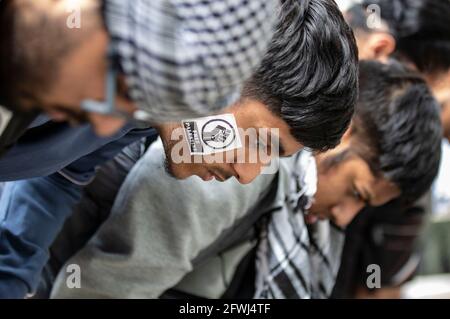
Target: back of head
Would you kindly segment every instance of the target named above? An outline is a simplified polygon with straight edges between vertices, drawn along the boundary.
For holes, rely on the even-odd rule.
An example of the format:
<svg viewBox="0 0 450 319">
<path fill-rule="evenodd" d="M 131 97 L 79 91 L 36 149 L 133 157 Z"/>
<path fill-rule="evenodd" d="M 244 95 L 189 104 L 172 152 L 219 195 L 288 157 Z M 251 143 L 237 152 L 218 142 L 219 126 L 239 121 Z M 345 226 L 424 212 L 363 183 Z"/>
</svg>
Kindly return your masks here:
<svg viewBox="0 0 450 319">
<path fill-rule="evenodd" d="M 324 151 L 338 145 L 351 120 L 356 102 L 358 89 L 358 76 L 357 49 L 353 33 L 346 23 L 336 4 L 331 0 L 283 0 L 276 32 L 274 39 L 261 66 L 247 85 L 244 95 L 258 99 L 288 123 L 293 135 L 300 143 L 314 150 Z"/>
<path fill-rule="evenodd" d="M 381 175 L 393 182 L 401 189 L 403 199 L 408 201 L 417 199 L 429 189 L 438 171 L 441 154 L 441 143 L 442 131 L 439 112 L 439 106 L 422 78 L 408 70 L 395 61 L 388 65 L 372 61 L 362 61 L 360 65 L 360 95 L 352 128 L 353 135 L 362 143 L 356 143 L 368 146 L 359 148 L 358 152 L 368 163 L 375 175 Z"/>
<path fill-rule="evenodd" d="M 433 74 L 449 70 L 450 68 L 450 1 L 446 0 L 364 0 L 362 7 L 358 5 L 354 7 L 349 11 L 354 15 L 350 19 L 350 23 L 353 27 L 365 29 L 370 32 L 366 24 L 367 19 L 361 17 L 368 14 L 366 11 L 369 6 L 378 6 L 381 18 L 387 25 L 391 34 L 393 35 L 397 43 L 396 57 L 411 62 L 422 72 L 429 74 Z"/>
</svg>

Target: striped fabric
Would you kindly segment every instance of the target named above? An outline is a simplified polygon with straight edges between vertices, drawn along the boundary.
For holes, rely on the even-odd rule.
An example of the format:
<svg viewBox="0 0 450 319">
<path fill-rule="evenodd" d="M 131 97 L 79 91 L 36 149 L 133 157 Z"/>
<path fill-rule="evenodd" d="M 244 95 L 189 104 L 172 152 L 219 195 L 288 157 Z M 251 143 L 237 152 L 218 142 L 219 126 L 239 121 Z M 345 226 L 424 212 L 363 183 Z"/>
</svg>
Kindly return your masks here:
<svg viewBox="0 0 450 319">
<path fill-rule="evenodd" d="M 242 84 L 251 74 L 262 58 L 272 37 L 276 16 L 277 0 L 105 0 L 105 18 L 107 27 L 112 38 L 112 46 L 119 56 L 120 63 L 130 89 L 130 96 L 137 104 L 138 108 L 146 112 L 156 121 L 167 121 L 203 115 L 218 111 L 234 103 L 238 99 Z"/>
<path fill-rule="evenodd" d="M 317 188 L 317 176 L 315 160 L 310 152 L 304 151 L 297 155 L 295 161 L 297 168 L 293 170 L 293 176 L 289 180 L 289 195 L 284 204 L 264 223 L 260 236 L 260 241 L 257 252 L 256 268 L 257 270 L 255 299 L 318 299 L 329 298 L 335 283 L 344 241 L 344 234 L 339 230 L 331 226 L 329 221 L 321 221 L 313 225 L 305 225 L 304 214 L 310 205 Z"/>
</svg>

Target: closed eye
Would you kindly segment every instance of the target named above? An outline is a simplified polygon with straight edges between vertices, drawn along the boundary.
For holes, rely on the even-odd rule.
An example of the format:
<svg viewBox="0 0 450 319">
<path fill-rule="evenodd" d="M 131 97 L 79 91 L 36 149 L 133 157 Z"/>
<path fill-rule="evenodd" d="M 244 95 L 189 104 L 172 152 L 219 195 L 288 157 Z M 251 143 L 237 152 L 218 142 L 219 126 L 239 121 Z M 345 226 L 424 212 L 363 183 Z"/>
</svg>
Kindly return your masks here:
<svg viewBox="0 0 450 319">
<path fill-rule="evenodd" d="M 370 202 L 370 198 L 367 197 L 363 195 L 364 194 L 360 191 L 358 189 L 355 185 L 352 190 L 352 194 L 354 198 L 360 201 L 364 202 L 365 205 L 370 206 L 371 206 Z"/>
</svg>

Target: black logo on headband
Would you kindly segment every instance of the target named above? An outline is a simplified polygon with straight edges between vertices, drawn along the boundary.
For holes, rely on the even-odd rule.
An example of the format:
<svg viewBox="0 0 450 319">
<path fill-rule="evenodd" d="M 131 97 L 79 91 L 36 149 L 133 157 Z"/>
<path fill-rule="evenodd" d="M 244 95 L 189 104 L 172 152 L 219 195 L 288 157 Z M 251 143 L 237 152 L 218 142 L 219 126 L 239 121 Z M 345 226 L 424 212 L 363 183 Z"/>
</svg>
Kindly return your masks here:
<svg viewBox="0 0 450 319">
<path fill-rule="evenodd" d="M 221 119 L 213 119 L 208 122 L 203 126 L 202 133 L 202 139 L 205 144 L 212 148 L 216 150 L 224 149 L 231 145 L 235 141 L 236 135 L 235 130 L 231 124 L 225 120 Z"/>
</svg>

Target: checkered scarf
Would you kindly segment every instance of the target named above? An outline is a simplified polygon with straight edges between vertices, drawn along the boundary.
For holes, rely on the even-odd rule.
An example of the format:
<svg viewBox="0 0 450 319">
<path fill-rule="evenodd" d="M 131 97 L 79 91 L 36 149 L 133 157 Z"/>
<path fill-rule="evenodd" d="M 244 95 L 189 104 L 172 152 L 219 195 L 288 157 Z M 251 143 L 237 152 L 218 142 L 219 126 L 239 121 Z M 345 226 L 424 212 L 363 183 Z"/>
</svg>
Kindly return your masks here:
<svg viewBox="0 0 450 319">
<path fill-rule="evenodd" d="M 257 274 L 255 298 L 298 299 L 315 298 L 328 298 L 331 294 L 339 266 L 344 236 L 340 231 L 330 226 L 328 221 L 319 222 L 311 226 L 305 225 L 304 214 L 310 206 L 317 187 L 317 174 L 315 160 L 311 153 L 304 151 L 297 155 L 294 167 L 287 178 L 280 185 L 289 195 L 279 209 L 270 216 L 263 226 L 260 236 L 260 243 L 257 250 L 257 259 L 256 264 Z M 280 170 L 280 178 L 283 179 L 283 172 Z"/>
<path fill-rule="evenodd" d="M 259 64 L 273 35 L 278 0 L 104 0 L 106 25 L 112 38 L 112 44 L 119 57 L 121 66 L 126 77 L 130 95 L 140 109 L 145 111 L 156 121 L 167 121 L 200 116 L 218 111 L 236 102 L 239 97 L 241 86 Z"/>
</svg>

